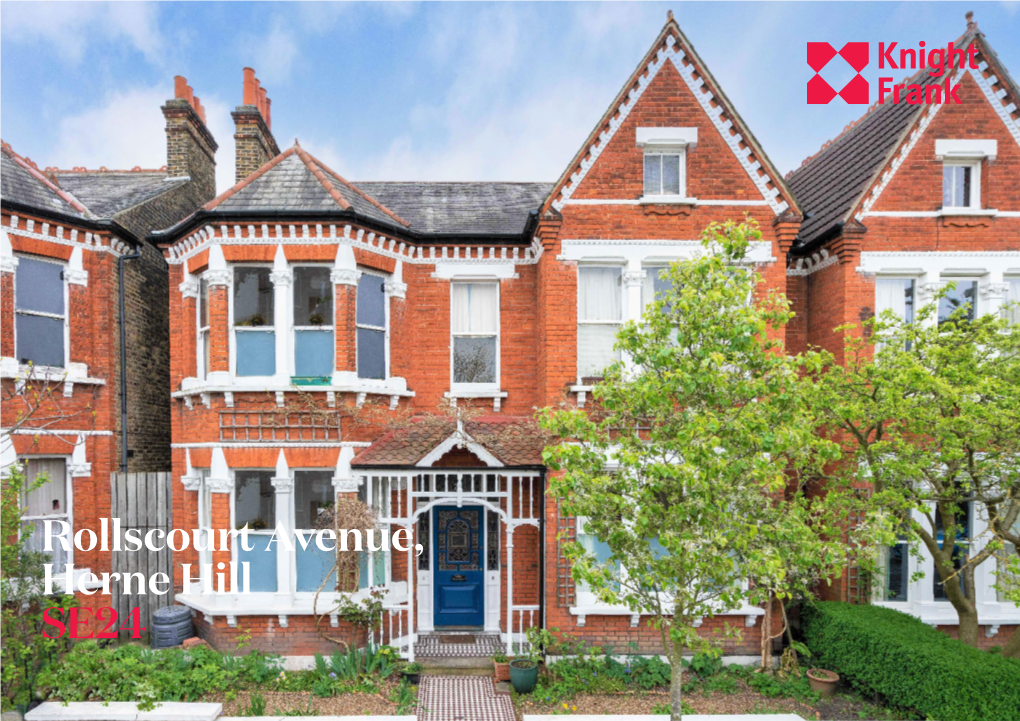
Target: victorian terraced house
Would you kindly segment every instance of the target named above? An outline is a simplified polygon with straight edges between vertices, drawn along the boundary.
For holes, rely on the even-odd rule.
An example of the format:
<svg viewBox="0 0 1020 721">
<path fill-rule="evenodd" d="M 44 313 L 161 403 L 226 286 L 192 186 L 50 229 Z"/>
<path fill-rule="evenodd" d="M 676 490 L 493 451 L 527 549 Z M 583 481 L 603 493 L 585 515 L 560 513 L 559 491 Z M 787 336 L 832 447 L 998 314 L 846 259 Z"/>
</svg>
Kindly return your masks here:
<svg viewBox="0 0 1020 721">
<path fill-rule="evenodd" d="M 960 71 L 962 105 L 939 107 L 895 105 L 876 108 L 785 181 L 672 17 L 604 115 L 555 183 L 350 182 L 295 144 L 281 153 L 271 129 L 270 102 L 246 69 L 242 105 L 235 110 L 237 184 L 176 224 L 147 236 L 163 250 L 169 269 L 170 365 L 174 528 L 228 530 L 249 524 L 253 548 L 176 553 L 174 586 L 184 586 L 183 563 L 203 581 L 176 601 L 190 607 L 200 634 L 216 647 L 231 648 L 242 631 L 261 649 L 300 657 L 334 648 L 315 627 L 336 582 L 331 553 L 303 543 L 337 495 L 365 500 L 387 530 L 406 529 L 425 552 L 368 549 L 360 555 L 360 597 L 380 590 L 386 611 L 379 637 L 410 656 L 490 654 L 519 638 L 529 626 L 555 627 L 592 642 L 657 652 L 660 639 L 648 616 L 604 604 L 572 579 L 559 539 L 575 537 L 597 555 L 606 549 L 547 494 L 542 438 L 531 421 L 535 409 L 567 401 L 584 408 L 599 371 L 614 359 L 614 333 L 662 289 L 661 268 L 699 252 L 701 231 L 711 222 L 752 217 L 763 232 L 744 260 L 762 275 L 762 290 L 788 293 L 798 317 L 784 333 L 791 350 L 835 345 L 834 327 L 885 307 L 906 308 L 931 284 L 959 276 L 979 312 L 995 312 L 1020 279 L 1020 142 L 1016 88 L 975 25 L 957 43 L 978 43 L 981 69 Z M 887 565 L 891 587 L 903 589 L 903 608 L 941 625 L 953 625 L 952 609 L 923 586 L 910 586 L 904 559 L 892 548 Z M 744 633 L 723 643 L 727 655 L 757 654 L 763 609 L 748 605 L 703 622 L 704 634 L 736 624 Z M 232 561 L 250 563 L 250 593 L 213 592 Z M 1020 623 L 1017 607 L 989 601 L 981 621 L 989 632 Z M 356 631 L 335 613 L 320 621 L 330 636 L 352 638 Z M 438 634 L 468 627 L 477 635 L 473 646 L 443 644 Z M 833 587 L 842 599 L 857 595 L 852 574 Z M 297 543 L 268 545 L 277 526 Z M 433 415 L 442 406 L 456 406 L 461 417 Z"/>
</svg>

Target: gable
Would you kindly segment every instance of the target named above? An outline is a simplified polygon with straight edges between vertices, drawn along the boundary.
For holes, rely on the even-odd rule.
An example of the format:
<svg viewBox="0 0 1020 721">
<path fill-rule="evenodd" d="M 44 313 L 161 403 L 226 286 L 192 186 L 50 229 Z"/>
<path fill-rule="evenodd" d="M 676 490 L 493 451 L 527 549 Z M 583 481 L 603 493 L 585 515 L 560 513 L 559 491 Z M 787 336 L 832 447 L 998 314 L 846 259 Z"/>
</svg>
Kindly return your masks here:
<svg viewBox="0 0 1020 721">
<path fill-rule="evenodd" d="M 637 128 L 656 127 L 697 128 L 698 144 L 686 150 L 686 196 L 701 199 L 735 199 L 763 201 L 767 198 L 753 181 L 713 122 L 672 63 L 667 62 L 649 83 L 615 134 L 605 145 L 598 158 L 572 192 L 570 201 L 593 199 L 639 199 L 644 193 L 643 170 L 644 149 L 637 145 Z"/>
<path fill-rule="evenodd" d="M 578 193 L 589 173 L 607 173 L 617 182 L 611 167 L 604 171 L 595 171 L 603 154 L 612 144 L 621 129 L 639 127 L 636 122 L 628 123 L 629 116 L 640 106 L 650 108 L 656 100 L 676 100 L 685 117 L 696 118 L 699 128 L 706 119 L 715 131 L 715 136 L 706 132 L 705 136 L 719 138 L 743 171 L 744 175 L 757 192 L 750 200 L 764 200 L 777 216 L 790 208 L 797 210 L 796 202 L 779 175 L 671 16 L 650 50 L 554 187 L 542 210 L 552 207 L 559 212 Z M 680 79 L 672 96 L 668 92 L 670 70 Z M 702 117 L 691 113 L 683 101 L 692 99 L 702 112 Z M 655 88 L 648 96 L 653 99 L 642 105 L 642 99 L 650 88 Z M 624 129 L 623 142 L 633 144 L 633 135 L 627 140 L 628 133 Z M 661 84 L 656 82 L 660 74 L 667 76 Z M 627 170 L 628 177 L 636 171 Z M 686 88 L 686 94 L 680 91 L 681 87 Z M 606 165 L 615 165 L 611 159 Z"/>
<path fill-rule="evenodd" d="M 942 105 L 924 126 L 895 172 L 885 184 L 879 196 L 861 214 L 864 219 L 871 213 L 906 211 L 936 211 L 942 207 L 942 161 L 935 157 L 935 142 L 941 139 L 991 139 L 997 141 L 997 156 L 994 161 L 983 163 L 981 171 L 981 203 L 983 207 L 1011 211 L 1020 210 L 1020 145 L 989 101 L 971 72 L 960 79 L 958 94 L 962 104 Z"/>
</svg>

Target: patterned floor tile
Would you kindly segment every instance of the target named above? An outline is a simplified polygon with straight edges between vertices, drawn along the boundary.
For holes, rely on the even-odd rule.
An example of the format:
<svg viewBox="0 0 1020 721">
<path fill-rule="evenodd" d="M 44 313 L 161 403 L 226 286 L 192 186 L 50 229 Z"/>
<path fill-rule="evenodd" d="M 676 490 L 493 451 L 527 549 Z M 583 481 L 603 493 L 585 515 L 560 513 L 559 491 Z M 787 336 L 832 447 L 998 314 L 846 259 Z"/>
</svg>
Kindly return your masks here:
<svg viewBox="0 0 1020 721">
<path fill-rule="evenodd" d="M 474 642 L 467 644 L 459 643 L 455 644 L 443 643 L 439 634 L 420 635 L 418 640 L 415 644 L 415 652 L 416 658 L 483 658 L 490 657 L 500 651 L 505 651 L 505 645 L 501 643 L 498 634 L 473 634 Z"/>
<path fill-rule="evenodd" d="M 422 678 L 419 688 L 419 705 L 417 713 L 418 721 L 515 721 L 515 714 L 510 695 L 495 693 L 492 680 L 488 678 L 472 677 L 451 677 L 427 676 Z"/>
</svg>

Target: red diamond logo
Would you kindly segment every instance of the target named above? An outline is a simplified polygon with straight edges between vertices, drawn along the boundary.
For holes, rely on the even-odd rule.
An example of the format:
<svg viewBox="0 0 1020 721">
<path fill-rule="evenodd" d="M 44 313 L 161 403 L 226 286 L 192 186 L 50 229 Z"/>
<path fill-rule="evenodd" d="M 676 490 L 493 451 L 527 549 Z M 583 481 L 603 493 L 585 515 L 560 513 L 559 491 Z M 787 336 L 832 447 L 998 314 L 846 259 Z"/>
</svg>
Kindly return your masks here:
<svg viewBox="0 0 1020 721">
<path fill-rule="evenodd" d="M 825 66 L 836 54 L 835 49 L 827 42 L 807 42 L 807 63 L 817 73 L 821 71 Z"/>
<path fill-rule="evenodd" d="M 862 76 L 858 74 L 849 82 L 844 87 L 838 94 L 849 104 L 868 104 L 869 100 L 869 84 Z"/>
<path fill-rule="evenodd" d="M 807 104 L 827 104 L 836 96 L 836 92 L 820 75 L 816 74 L 807 84 Z"/>
<path fill-rule="evenodd" d="M 839 55 L 845 59 L 854 69 L 859 74 L 867 65 L 869 61 L 869 44 L 866 42 L 847 42 L 839 52 Z"/>
</svg>

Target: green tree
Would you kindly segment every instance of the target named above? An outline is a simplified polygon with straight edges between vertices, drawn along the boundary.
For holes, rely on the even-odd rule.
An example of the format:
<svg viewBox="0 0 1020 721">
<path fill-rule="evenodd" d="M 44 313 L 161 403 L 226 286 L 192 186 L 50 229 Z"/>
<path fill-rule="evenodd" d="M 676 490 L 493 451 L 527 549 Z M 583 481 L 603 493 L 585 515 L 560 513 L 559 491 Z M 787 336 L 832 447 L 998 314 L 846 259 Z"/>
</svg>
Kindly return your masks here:
<svg viewBox="0 0 1020 721">
<path fill-rule="evenodd" d="M 934 560 L 935 572 L 959 618 L 959 639 L 972 647 L 978 644 L 978 620 L 974 571 L 1004 548 L 1003 541 L 1018 543 L 1020 507 L 1020 328 L 993 314 L 969 320 L 967 308 L 958 308 L 950 317 L 938 322 L 938 303 L 948 289 L 918 311 L 915 323 L 905 323 L 890 312 L 859 325 L 843 328 L 846 353 L 844 364 L 829 363 L 814 381 L 812 400 L 827 431 L 838 433 L 848 462 L 839 465 L 836 482 L 873 485 L 872 508 L 887 518 L 885 533 L 876 537 L 876 546 L 889 545 L 891 528 L 917 553 L 922 546 Z M 987 520 L 989 532 L 984 538 L 976 538 L 973 520 Z M 1020 655 L 1020 636 L 1014 634 L 1005 649 L 1010 655 Z"/>
<path fill-rule="evenodd" d="M 36 674 L 51 661 L 56 661 L 69 644 L 67 639 L 51 639 L 43 636 L 43 611 L 48 607 L 57 607 L 61 618 L 67 620 L 66 610 L 75 603 L 72 595 L 49 599 L 43 595 L 44 576 L 43 563 L 51 561 L 46 553 L 30 550 L 29 541 L 35 525 L 22 521 L 21 497 L 49 480 L 42 475 L 29 484 L 20 465 L 16 464 L 9 468 L 0 493 L 0 531 L 4 539 L 0 546 L 0 567 L 3 571 L 0 581 L 0 625 L 4 642 L 0 651 L 3 707 L 18 706 L 23 708 L 30 702 Z M 10 443 L 9 438 L 4 437 L 0 441 Z"/>
<path fill-rule="evenodd" d="M 567 441 L 545 451 L 547 465 L 564 473 L 551 476 L 550 492 L 562 499 L 562 512 L 585 519 L 585 530 L 607 544 L 612 556 L 601 565 L 577 543 L 567 545 L 575 580 L 588 585 L 600 600 L 652 616 L 672 665 L 671 718 L 681 717 L 682 652 L 711 649 L 714 639 L 700 637 L 697 628 L 705 618 L 740 607 L 747 597 L 746 579 L 766 573 L 766 565 L 791 561 L 768 551 L 769 536 L 785 528 L 784 517 L 770 512 L 789 486 L 789 467 L 814 453 L 834 451 L 815 436 L 800 394 L 797 362 L 787 356 L 775 333 L 792 317 L 785 298 L 775 293 L 756 293 L 759 276 L 743 263 L 749 243 L 761 237 L 755 225 L 730 223 L 709 226 L 703 234 L 704 253 L 668 268 L 672 290 L 648 309 L 641 323 L 626 323 L 617 335 L 617 347 L 628 361 L 610 366 L 593 392 L 596 408 L 589 412 L 546 409 L 539 414 L 544 427 Z M 787 515 L 791 523 L 801 523 L 802 515 Z"/>
</svg>

